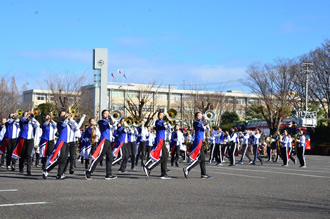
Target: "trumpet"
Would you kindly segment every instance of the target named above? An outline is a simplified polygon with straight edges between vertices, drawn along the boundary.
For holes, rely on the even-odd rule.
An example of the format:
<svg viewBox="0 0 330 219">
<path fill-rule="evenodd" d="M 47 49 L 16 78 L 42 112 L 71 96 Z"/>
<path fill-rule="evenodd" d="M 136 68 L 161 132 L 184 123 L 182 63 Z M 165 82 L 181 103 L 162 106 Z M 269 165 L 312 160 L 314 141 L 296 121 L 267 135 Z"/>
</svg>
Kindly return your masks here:
<svg viewBox="0 0 330 219">
<path fill-rule="evenodd" d="M 127 117 L 124 122 L 124 126 L 127 127 L 131 127 L 133 124 L 133 118 L 131 117 Z"/>
<path fill-rule="evenodd" d="M 54 117 L 54 118 L 59 116 L 59 113 L 56 111 L 52 111 L 51 113 L 50 111 L 50 116 Z"/>
<path fill-rule="evenodd" d="M 139 119 L 134 119 L 133 121 L 133 125 L 134 127 L 138 127 L 141 126 L 141 120 Z"/>
<path fill-rule="evenodd" d="M 31 111 L 34 116 L 37 116 L 41 114 L 40 110 L 38 109 L 40 108 L 33 108 L 32 111 Z"/>
<path fill-rule="evenodd" d="M 24 111 L 20 109 L 17 109 L 16 112 L 16 114 L 18 118 L 22 118 L 24 113 Z"/>
<path fill-rule="evenodd" d="M 208 109 L 205 113 L 205 119 L 209 121 L 213 121 L 215 118 L 215 113 L 213 111 L 209 110 Z"/>
<path fill-rule="evenodd" d="M 112 113 L 111 111 L 111 116 L 113 119 L 115 121 L 119 122 L 121 120 L 122 116 L 120 112 L 118 111 L 113 111 Z"/>
<path fill-rule="evenodd" d="M 75 114 L 79 114 L 79 109 L 77 107 L 71 106 L 69 109 L 69 113 L 73 115 L 74 117 Z"/>
<path fill-rule="evenodd" d="M 169 121 L 173 121 L 176 120 L 178 112 L 177 114 L 177 111 L 175 109 L 171 108 L 172 109 L 168 109 L 166 114 L 165 114 L 167 118 Z"/>
</svg>

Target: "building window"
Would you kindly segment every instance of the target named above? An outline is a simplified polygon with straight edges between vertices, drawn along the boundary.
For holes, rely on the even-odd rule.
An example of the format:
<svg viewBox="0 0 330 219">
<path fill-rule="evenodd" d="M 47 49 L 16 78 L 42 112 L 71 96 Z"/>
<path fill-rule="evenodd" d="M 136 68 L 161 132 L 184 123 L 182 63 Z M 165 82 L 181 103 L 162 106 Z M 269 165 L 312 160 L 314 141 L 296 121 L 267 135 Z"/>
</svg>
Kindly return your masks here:
<svg viewBox="0 0 330 219">
<path fill-rule="evenodd" d="M 112 97 L 115 98 L 124 98 L 124 92 L 123 91 L 115 90 L 112 92 Z"/>
<path fill-rule="evenodd" d="M 258 99 L 249 99 L 248 102 L 248 104 L 258 104 Z"/>
<path fill-rule="evenodd" d="M 37 93 L 36 95 L 36 99 L 41 101 L 46 99 L 46 95 L 44 94 Z"/>
<path fill-rule="evenodd" d="M 237 98 L 236 101 L 237 104 L 245 105 L 246 103 L 246 102 L 245 98 Z"/>
<path fill-rule="evenodd" d="M 234 103 L 234 99 L 232 98 L 226 98 L 226 103 L 229 104 L 233 104 Z"/>
<path fill-rule="evenodd" d="M 127 97 L 133 99 L 134 98 L 138 98 L 139 94 L 140 93 L 136 92 L 130 91 L 129 93 L 128 91 Z"/>
<path fill-rule="evenodd" d="M 174 101 L 181 101 L 181 95 L 179 94 L 171 94 L 171 100 Z"/>
<path fill-rule="evenodd" d="M 157 100 L 168 100 L 168 94 L 157 94 L 156 97 Z"/>
</svg>

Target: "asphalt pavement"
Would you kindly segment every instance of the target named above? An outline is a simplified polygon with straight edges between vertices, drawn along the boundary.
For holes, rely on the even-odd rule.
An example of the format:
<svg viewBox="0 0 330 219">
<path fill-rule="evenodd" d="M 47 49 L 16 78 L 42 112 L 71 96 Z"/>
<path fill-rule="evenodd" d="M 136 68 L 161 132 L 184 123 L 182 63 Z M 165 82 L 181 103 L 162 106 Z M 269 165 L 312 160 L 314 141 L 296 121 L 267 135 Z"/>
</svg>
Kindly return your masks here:
<svg viewBox="0 0 330 219">
<path fill-rule="evenodd" d="M 90 181 L 85 179 L 83 165 L 78 162 L 74 175 L 66 174 L 66 180 L 56 180 L 57 167 L 51 172 L 47 180 L 43 180 L 41 176 L 41 168 L 32 167 L 32 176 L 19 175 L 18 172 L 7 171 L 3 168 L 0 169 L 0 218 L 132 218 L 271 218 L 330 218 L 330 156 L 311 156 L 306 157 L 307 163 L 307 169 L 299 168 L 299 164 L 290 163 L 289 167 L 282 167 L 280 163 L 266 162 L 261 166 L 259 162 L 256 166 L 246 164 L 229 167 L 227 161 L 223 166 L 207 165 L 207 173 L 213 177 L 212 179 L 201 179 L 199 166 L 195 167 L 186 180 L 182 170 L 188 163 L 180 163 L 180 168 L 168 166 L 171 171 L 167 174 L 173 179 L 165 180 L 160 179 L 160 167 L 155 168 L 148 179 L 140 167 L 133 171 L 124 174 L 118 173 L 118 165 L 113 167 L 114 174 L 119 177 L 114 180 L 105 180 L 105 166 L 98 166 Z"/>
</svg>

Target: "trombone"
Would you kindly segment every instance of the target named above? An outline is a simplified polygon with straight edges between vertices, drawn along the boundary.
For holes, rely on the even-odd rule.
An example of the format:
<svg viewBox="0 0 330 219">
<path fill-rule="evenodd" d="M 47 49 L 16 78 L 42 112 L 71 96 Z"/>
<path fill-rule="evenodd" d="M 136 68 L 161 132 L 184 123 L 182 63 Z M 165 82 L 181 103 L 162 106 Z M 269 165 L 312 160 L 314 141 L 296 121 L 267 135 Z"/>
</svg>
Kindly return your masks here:
<svg viewBox="0 0 330 219">
<path fill-rule="evenodd" d="M 41 114 L 40 110 L 38 109 L 40 108 L 33 108 L 32 111 L 31 111 L 34 116 L 37 116 Z"/>
<path fill-rule="evenodd" d="M 15 113 L 16 113 L 16 114 L 19 119 L 23 117 L 24 111 L 21 109 L 17 109 Z"/>
<path fill-rule="evenodd" d="M 50 111 L 50 116 L 54 117 L 55 118 L 59 116 L 59 113 L 56 111 L 52 111 L 51 113 Z"/>
</svg>

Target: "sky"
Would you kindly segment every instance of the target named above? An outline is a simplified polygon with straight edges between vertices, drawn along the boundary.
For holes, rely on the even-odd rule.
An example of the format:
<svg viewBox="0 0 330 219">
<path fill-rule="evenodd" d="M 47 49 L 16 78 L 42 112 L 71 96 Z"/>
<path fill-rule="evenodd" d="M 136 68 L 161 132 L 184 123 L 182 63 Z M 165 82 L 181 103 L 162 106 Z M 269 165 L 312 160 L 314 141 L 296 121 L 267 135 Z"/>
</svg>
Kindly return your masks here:
<svg viewBox="0 0 330 219">
<path fill-rule="evenodd" d="M 294 58 L 320 46 L 330 35 L 330 0 L 294 1 L 273 0 L 266 1 L 228 0 L 94 0 L 0 0 L 0 76 L 8 80 L 14 75 L 19 88 L 24 84 L 30 89 L 46 89 L 45 80 L 55 75 L 76 74 L 87 74 L 93 77 L 93 48 L 108 48 L 109 52 L 108 82 L 147 83 L 156 82 L 163 85 L 171 84 L 179 88 L 199 88 L 209 90 L 235 90 L 250 91 L 240 83 L 247 77 L 246 68 L 254 62 L 270 63 L 277 58 Z M 127 79 L 117 73 L 118 68 L 125 74 Z M 110 77 L 113 71 L 115 78 Z"/>
</svg>

